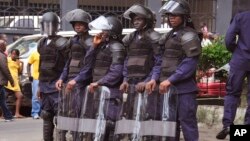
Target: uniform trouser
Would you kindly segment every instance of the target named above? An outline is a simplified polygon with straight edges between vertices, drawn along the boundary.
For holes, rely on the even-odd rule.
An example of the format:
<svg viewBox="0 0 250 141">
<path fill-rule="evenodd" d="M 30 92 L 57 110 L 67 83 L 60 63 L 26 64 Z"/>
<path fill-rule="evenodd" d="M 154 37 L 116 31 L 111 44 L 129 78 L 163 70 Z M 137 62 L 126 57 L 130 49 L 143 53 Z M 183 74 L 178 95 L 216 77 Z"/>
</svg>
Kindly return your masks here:
<svg viewBox="0 0 250 141">
<path fill-rule="evenodd" d="M 182 130 L 184 138 L 185 141 L 198 141 L 199 136 L 198 129 L 196 114 L 197 112 L 197 108 L 196 93 L 194 92 L 195 93 L 178 94 L 177 99 L 175 99 L 175 97 L 170 98 L 169 105 L 169 110 L 170 108 L 169 114 L 168 121 L 176 121 L 176 136 L 174 137 L 166 137 L 167 141 L 179 141 L 180 139 L 180 131 Z M 158 116 L 161 117 L 163 109 L 162 108 L 164 103 L 163 99 L 164 95 L 160 94 L 159 98 L 158 107 Z M 164 141 L 166 140 L 161 140 Z"/>
<path fill-rule="evenodd" d="M 105 141 L 113 141 L 114 139 L 115 122 L 117 121 L 118 117 L 119 114 L 121 110 L 122 94 L 119 88 L 109 88 L 111 97 L 109 100 L 108 105 L 108 107 L 105 115 L 106 115 L 107 124 L 106 125 L 106 130 L 104 138 Z"/>
<path fill-rule="evenodd" d="M 244 123 L 246 124 L 250 124 L 250 71 L 245 71 L 240 69 L 236 69 L 232 67 L 231 66 L 226 86 L 226 95 L 224 98 L 224 114 L 222 122 L 223 122 L 223 126 L 224 128 L 228 127 L 232 124 L 233 124 L 236 114 L 237 108 L 240 102 L 240 97 L 242 92 L 242 88 L 245 77 L 247 77 L 247 86 L 248 90 L 247 95 L 247 102 L 248 104 L 245 116 L 245 119 Z"/>
<path fill-rule="evenodd" d="M 53 133 L 54 127 L 53 120 L 56 115 L 57 115 L 58 107 L 58 92 L 54 92 L 52 93 L 41 93 L 42 100 L 41 103 L 41 107 L 42 113 L 41 111 L 41 116 L 43 119 L 43 135 L 44 141 L 53 141 Z"/>
<path fill-rule="evenodd" d="M 198 129 L 196 114 L 197 112 L 197 108 L 196 93 L 188 93 L 184 94 L 179 94 L 178 96 L 178 100 L 177 121 L 177 126 L 176 141 L 179 141 L 180 135 L 180 129 L 182 130 L 184 138 L 185 141 L 198 141 L 199 136 Z"/>
</svg>

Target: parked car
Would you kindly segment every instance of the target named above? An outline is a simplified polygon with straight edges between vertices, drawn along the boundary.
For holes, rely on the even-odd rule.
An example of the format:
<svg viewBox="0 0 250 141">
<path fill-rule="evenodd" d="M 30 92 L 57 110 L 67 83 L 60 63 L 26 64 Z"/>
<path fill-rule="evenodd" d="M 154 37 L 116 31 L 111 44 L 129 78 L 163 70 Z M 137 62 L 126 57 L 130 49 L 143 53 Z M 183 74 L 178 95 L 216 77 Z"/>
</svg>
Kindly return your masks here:
<svg viewBox="0 0 250 141">
<path fill-rule="evenodd" d="M 22 62 L 24 62 L 23 67 L 23 71 L 20 77 L 20 85 L 24 98 L 22 102 L 22 106 L 25 106 L 31 108 L 31 99 L 32 95 L 31 90 L 31 85 L 28 78 L 27 69 L 28 58 L 33 51 L 37 50 L 38 41 L 44 36 L 40 34 L 36 34 L 34 35 L 24 36 L 19 39 L 13 43 L 7 46 L 7 54 L 9 54 L 12 49 L 17 49 L 20 51 L 20 55 L 19 57 Z M 14 106 L 15 104 L 15 98 L 14 94 L 7 93 L 7 104 L 10 106 Z M 58 35 L 69 38 L 74 36 L 76 33 L 73 31 L 61 31 L 57 33 L 59 34 Z M 162 34 L 167 32 L 171 29 L 156 28 L 155 30 Z M 123 29 L 123 30 L 122 34 L 125 35 L 130 33 L 134 31 L 134 29 Z M 91 30 L 90 33 L 91 35 L 95 35 L 101 31 L 99 30 Z"/>
</svg>

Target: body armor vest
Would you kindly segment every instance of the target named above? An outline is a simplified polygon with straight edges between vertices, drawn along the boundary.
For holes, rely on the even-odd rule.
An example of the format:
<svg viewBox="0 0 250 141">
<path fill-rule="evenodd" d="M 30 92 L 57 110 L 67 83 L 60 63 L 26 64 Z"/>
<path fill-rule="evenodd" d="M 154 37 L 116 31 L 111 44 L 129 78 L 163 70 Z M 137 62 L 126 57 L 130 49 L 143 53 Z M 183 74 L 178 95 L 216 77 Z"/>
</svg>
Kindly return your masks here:
<svg viewBox="0 0 250 141">
<path fill-rule="evenodd" d="M 181 39 L 184 34 L 189 31 L 181 30 L 174 32 L 170 31 L 170 34 L 166 37 L 165 41 L 164 52 L 162 60 L 160 81 L 163 81 L 167 79 L 175 72 L 178 66 L 181 62 L 186 56 L 185 50 L 183 48 L 182 41 Z"/>
<path fill-rule="evenodd" d="M 69 61 L 69 66 L 68 79 L 74 78 L 75 77 L 79 74 L 81 69 L 84 65 L 84 61 L 86 53 L 88 49 L 89 48 L 85 42 L 85 41 L 89 39 L 91 40 L 91 36 L 88 36 L 86 39 L 86 40 L 79 39 L 79 37 L 74 37 L 76 38 L 72 39 L 71 50 L 70 54 L 71 56 L 70 63 Z"/>
<path fill-rule="evenodd" d="M 38 51 L 40 55 L 40 69 L 39 80 L 43 82 L 53 81 L 59 78 L 62 72 L 67 58 L 66 59 L 65 49 L 60 50 L 60 49 L 56 47 L 55 42 L 60 36 L 55 36 L 47 46 L 47 38 L 42 38 L 38 47 Z"/>
<path fill-rule="evenodd" d="M 151 40 L 149 37 L 145 36 L 140 39 L 135 39 L 137 37 L 134 37 L 134 39 L 129 46 L 128 49 L 128 59 L 127 66 L 128 74 L 128 78 L 135 78 L 142 79 L 146 77 L 150 72 L 152 68 L 153 64 L 152 60 L 154 51 L 151 45 Z"/>
<path fill-rule="evenodd" d="M 112 53 L 110 49 L 110 46 L 105 44 L 104 46 L 103 44 L 103 46 L 99 48 L 96 58 L 95 65 L 93 72 L 93 81 L 95 82 L 99 80 L 104 76 L 106 75 L 109 69 L 111 64 L 112 64 Z"/>
</svg>

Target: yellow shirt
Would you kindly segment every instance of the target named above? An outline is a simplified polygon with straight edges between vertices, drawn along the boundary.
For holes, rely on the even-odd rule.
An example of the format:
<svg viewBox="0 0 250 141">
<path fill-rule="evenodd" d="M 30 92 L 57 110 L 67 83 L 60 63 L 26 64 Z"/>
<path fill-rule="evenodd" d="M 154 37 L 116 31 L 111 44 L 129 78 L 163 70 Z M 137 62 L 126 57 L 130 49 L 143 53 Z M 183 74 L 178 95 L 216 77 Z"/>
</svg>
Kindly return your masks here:
<svg viewBox="0 0 250 141">
<path fill-rule="evenodd" d="M 16 92 L 17 91 L 22 91 L 20 90 L 19 81 L 19 77 L 18 73 L 20 68 L 20 64 L 19 64 L 15 61 L 12 60 L 11 57 L 8 57 L 7 59 L 8 63 L 8 67 L 10 71 L 12 77 L 14 81 L 14 87 L 11 86 L 9 82 L 8 81 L 8 85 L 5 87 L 11 90 Z"/>
<path fill-rule="evenodd" d="M 30 55 L 30 56 L 28 60 L 28 63 L 32 65 L 32 75 L 33 79 L 34 79 L 38 80 L 39 76 L 39 62 L 40 56 L 38 52 L 36 51 L 34 52 Z"/>
</svg>

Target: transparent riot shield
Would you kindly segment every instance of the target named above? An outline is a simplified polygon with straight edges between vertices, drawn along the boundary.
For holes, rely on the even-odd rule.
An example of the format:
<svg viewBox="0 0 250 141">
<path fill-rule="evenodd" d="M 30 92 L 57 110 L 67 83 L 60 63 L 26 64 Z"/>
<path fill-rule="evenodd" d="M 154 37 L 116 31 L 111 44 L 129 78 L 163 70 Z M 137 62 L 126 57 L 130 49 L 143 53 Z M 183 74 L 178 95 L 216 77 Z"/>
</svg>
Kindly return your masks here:
<svg viewBox="0 0 250 141">
<path fill-rule="evenodd" d="M 82 88 L 77 86 L 73 89 L 71 91 L 67 91 L 66 88 L 66 86 L 64 85 L 59 93 L 59 94 L 58 115 L 56 119 L 56 125 L 57 129 L 56 140 L 59 141 L 65 141 L 69 139 L 75 141 L 79 140 L 79 135 L 78 131 L 79 119 L 81 110 L 81 106 L 83 99 L 83 89 Z"/>
<path fill-rule="evenodd" d="M 116 123 L 115 131 L 116 141 L 141 141 L 142 139 L 142 126 L 141 122 L 149 116 L 147 116 L 146 107 L 148 99 L 148 94 L 144 93 L 133 93 L 135 92 L 133 86 L 130 86 L 130 92 L 132 92 L 128 94 L 126 93 L 123 94 L 123 101 L 122 108 L 121 112 L 119 116 L 119 120 Z"/>
<path fill-rule="evenodd" d="M 172 85 L 165 94 L 158 94 L 158 100 L 157 105 L 158 103 L 157 110 L 158 116 L 153 120 L 145 120 L 141 123 L 142 127 L 142 135 L 144 136 L 143 141 L 170 141 L 175 140 L 176 132 L 177 112 L 178 100 L 178 96 L 176 88 Z"/>
<path fill-rule="evenodd" d="M 108 111 L 109 100 L 110 96 L 110 91 L 107 87 L 103 86 L 99 87 L 97 91 L 95 91 L 94 95 L 93 93 L 89 93 L 88 88 L 88 86 L 85 95 L 84 101 L 82 107 L 81 115 L 80 117 L 78 131 L 81 132 L 81 141 L 104 141 L 104 137 L 106 126 L 106 111 Z"/>
</svg>

